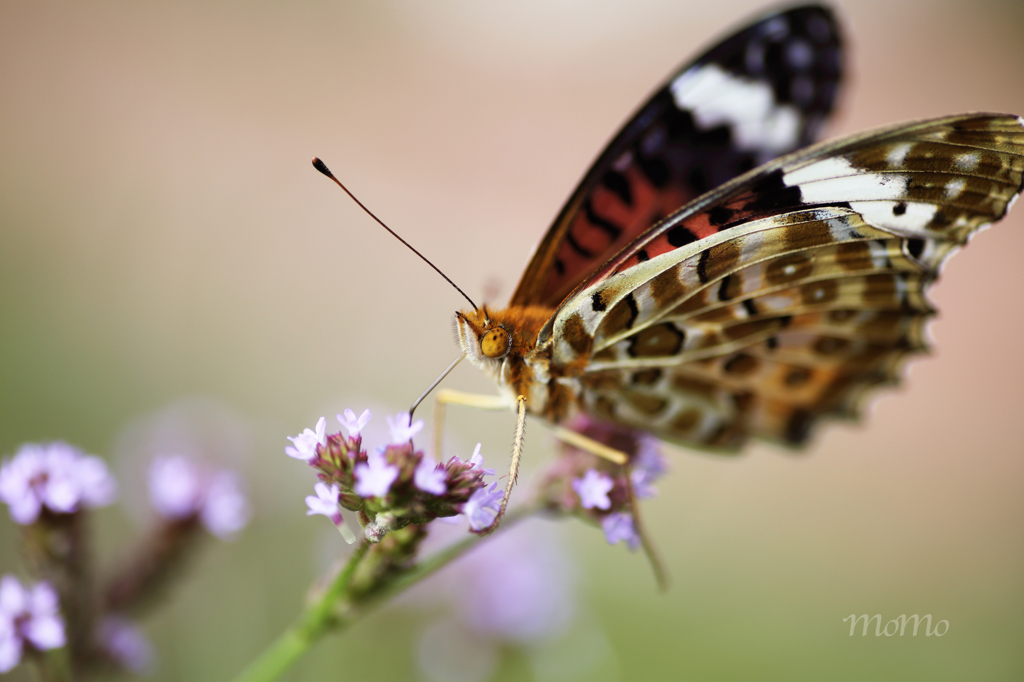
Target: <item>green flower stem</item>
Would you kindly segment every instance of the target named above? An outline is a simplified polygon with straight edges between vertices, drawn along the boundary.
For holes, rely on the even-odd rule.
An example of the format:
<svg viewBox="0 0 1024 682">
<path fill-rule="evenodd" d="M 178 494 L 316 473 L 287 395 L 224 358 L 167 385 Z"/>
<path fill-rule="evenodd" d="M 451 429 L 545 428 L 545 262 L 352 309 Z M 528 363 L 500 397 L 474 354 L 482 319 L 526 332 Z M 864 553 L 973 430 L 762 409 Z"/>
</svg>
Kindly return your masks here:
<svg viewBox="0 0 1024 682">
<path fill-rule="evenodd" d="M 237 677 L 235 682 L 271 682 L 277 679 L 308 650 L 326 631 L 346 628 L 396 595 L 435 573 L 465 553 L 484 538 L 473 535 L 423 561 L 384 584 L 368 592 L 360 602 L 351 604 L 340 616 L 337 607 L 349 599 L 347 592 L 356 571 L 371 546 L 368 541 L 361 542 L 342 570 L 329 587 L 293 624 Z M 527 505 L 510 511 L 505 517 L 498 531 L 506 529 L 540 510 L 538 506 Z"/>
<path fill-rule="evenodd" d="M 71 682 L 74 678 L 71 668 L 67 646 L 45 652 L 33 652 L 29 654 L 37 659 L 39 679 L 43 682 Z"/>
<path fill-rule="evenodd" d="M 328 588 L 318 600 L 308 606 L 304 614 L 276 640 L 245 670 L 236 678 L 236 682 L 269 682 L 278 678 L 313 645 L 332 623 L 334 608 L 338 600 L 346 591 L 358 566 L 367 553 L 371 545 L 364 539 L 359 545 L 342 570 Z"/>
</svg>

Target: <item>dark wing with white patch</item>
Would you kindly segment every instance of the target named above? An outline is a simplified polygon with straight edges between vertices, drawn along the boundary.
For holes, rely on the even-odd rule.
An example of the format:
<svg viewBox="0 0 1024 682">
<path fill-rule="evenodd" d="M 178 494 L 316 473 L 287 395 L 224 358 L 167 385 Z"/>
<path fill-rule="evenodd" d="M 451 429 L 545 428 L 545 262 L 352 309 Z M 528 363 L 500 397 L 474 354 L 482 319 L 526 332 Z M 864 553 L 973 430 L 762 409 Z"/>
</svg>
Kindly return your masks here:
<svg viewBox="0 0 1024 682">
<path fill-rule="evenodd" d="M 812 143 L 833 106 L 841 72 L 840 34 L 831 12 L 820 6 L 805 6 L 770 15 L 726 39 L 670 78 L 616 135 L 585 176 L 537 248 L 509 304 L 557 306 L 588 275 L 657 222 L 705 192 L 769 160 Z"/>
<path fill-rule="evenodd" d="M 690 445 L 733 449 L 750 434 L 798 446 L 806 440 L 816 419 L 824 415 L 853 416 L 867 388 L 896 383 L 903 358 L 925 349 L 923 327 L 932 310 L 925 293 L 947 256 L 978 230 L 1005 216 L 1024 184 L 1024 119 L 1003 115 L 967 115 L 905 125 L 818 146 L 777 161 L 733 181 L 671 217 L 564 304 L 540 334 L 541 343 L 552 339 L 553 371 L 580 369 L 585 410 Z"/>
</svg>

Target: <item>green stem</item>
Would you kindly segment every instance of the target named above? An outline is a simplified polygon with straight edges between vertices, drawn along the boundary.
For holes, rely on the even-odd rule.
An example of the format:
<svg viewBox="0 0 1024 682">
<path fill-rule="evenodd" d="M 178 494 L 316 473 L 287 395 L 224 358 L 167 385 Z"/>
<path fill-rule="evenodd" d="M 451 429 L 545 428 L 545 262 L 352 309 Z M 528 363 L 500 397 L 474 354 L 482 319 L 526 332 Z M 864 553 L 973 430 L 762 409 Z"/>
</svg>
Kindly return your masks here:
<svg viewBox="0 0 1024 682">
<path fill-rule="evenodd" d="M 423 561 L 374 590 L 342 616 L 337 615 L 337 606 L 345 597 L 353 576 L 370 547 L 370 543 L 363 541 L 349 559 L 343 570 L 316 602 L 308 606 L 304 614 L 237 677 L 235 682 L 270 682 L 277 679 L 293 664 L 329 629 L 340 630 L 356 622 L 363 616 L 384 604 L 388 599 L 421 581 L 449 564 L 484 538 L 473 535 Z M 527 505 L 510 511 L 499 528 L 499 532 L 539 511 L 539 507 Z"/>
<path fill-rule="evenodd" d="M 32 651 L 31 655 L 37 659 L 38 678 L 43 682 L 70 682 L 74 679 L 67 647 L 44 652 Z"/>
<path fill-rule="evenodd" d="M 303 615 L 276 640 L 236 678 L 236 682 L 269 682 L 278 678 L 314 644 L 334 620 L 334 608 L 339 598 L 347 589 L 358 566 L 369 550 L 371 544 L 363 539 L 343 569 L 319 599 L 308 607 Z"/>
</svg>

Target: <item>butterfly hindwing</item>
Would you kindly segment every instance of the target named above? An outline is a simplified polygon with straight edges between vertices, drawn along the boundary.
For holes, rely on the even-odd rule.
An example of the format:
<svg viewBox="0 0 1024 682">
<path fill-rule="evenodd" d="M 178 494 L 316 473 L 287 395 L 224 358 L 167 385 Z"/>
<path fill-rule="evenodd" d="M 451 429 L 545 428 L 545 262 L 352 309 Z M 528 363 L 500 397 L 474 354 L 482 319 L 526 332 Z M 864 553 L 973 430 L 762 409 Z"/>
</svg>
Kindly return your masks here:
<svg viewBox="0 0 1024 682">
<path fill-rule="evenodd" d="M 726 39 L 670 78 L 616 135 L 585 176 L 541 242 L 512 297 L 511 305 L 556 305 L 598 267 L 656 223 L 701 194 L 773 158 L 811 143 L 833 106 L 841 72 L 840 37 L 835 21 L 829 10 L 813 5 L 772 14 Z"/>
<path fill-rule="evenodd" d="M 734 448 L 749 434 L 797 445 L 805 440 L 815 420 L 822 415 L 852 415 L 867 388 L 896 382 L 902 358 L 924 349 L 923 324 L 932 311 L 924 293 L 947 255 L 979 229 L 1003 217 L 1024 184 L 1024 122 L 1016 116 L 968 115 L 903 125 L 815 147 L 778 160 L 733 181 L 684 208 L 631 247 L 560 307 L 539 336 L 553 341 L 553 363 L 561 368 L 582 367 L 583 407 L 599 416 L 691 445 Z"/>
</svg>

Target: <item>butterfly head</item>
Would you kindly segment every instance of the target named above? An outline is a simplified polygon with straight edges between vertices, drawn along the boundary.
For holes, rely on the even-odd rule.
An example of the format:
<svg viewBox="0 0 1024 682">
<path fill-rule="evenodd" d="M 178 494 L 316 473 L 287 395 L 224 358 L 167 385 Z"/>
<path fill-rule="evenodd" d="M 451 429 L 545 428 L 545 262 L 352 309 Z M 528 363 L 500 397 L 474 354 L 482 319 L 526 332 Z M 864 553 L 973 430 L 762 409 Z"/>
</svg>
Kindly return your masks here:
<svg viewBox="0 0 1024 682">
<path fill-rule="evenodd" d="M 473 312 L 457 312 L 456 317 L 456 328 L 460 344 L 467 355 L 474 364 L 483 365 L 500 362 L 508 355 L 512 348 L 512 334 L 504 324 L 492 318 L 485 306 Z"/>
</svg>

